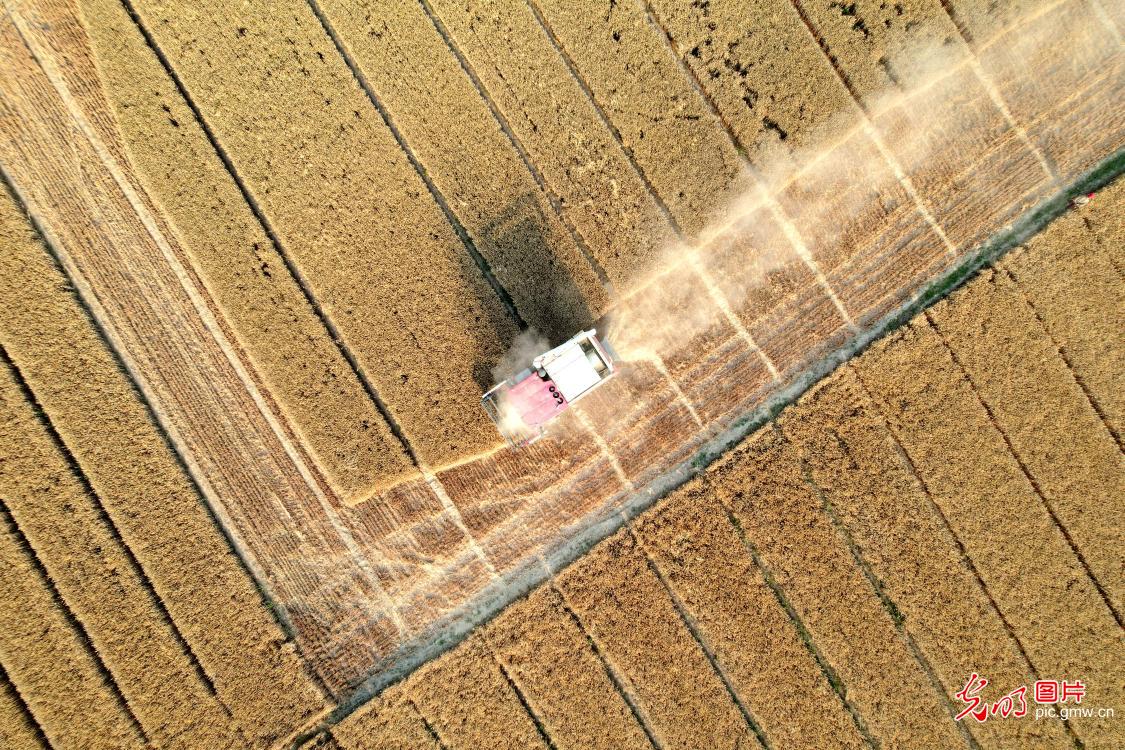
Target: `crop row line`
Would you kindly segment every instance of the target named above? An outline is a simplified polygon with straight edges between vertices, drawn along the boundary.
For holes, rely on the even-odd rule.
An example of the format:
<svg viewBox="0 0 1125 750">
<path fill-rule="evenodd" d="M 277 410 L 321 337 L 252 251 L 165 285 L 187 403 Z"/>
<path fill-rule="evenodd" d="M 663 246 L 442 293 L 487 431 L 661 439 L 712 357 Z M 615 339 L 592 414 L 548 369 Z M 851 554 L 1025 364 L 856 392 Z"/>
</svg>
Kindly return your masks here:
<svg viewBox="0 0 1125 750">
<path fill-rule="evenodd" d="M 1075 542 L 1068 528 L 1058 517 L 1056 510 L 1048 500 L 1040 484 L 1028 468 L 1024 458 L 1013 444 L 1010 437 L 997 419 L 993 409 L 986 401 L 980 391 L 979 386 L 954 349 L 949 344 L 944 334 L 935 323 L 929 309 L 924 314 L 927 323 L 940 338 L 955 364 L 970 387 L 976 399 L 987 415 L 989 421 L 1002 438 L 1009 452 L 1057 528 L 1096 589 L 1119 627 L 1124 627 L 1121 614 L 1117 611 L 1103 585 L 1095 575 L 1081 550 Z"/>
<path fill-rule="evenodd" d="M 0 521 L 4 526 L 4 532 L 14 539 L 45 588 L 49 591 L 52 602 L 74 632 L 83 649 L 90 658 L 103 682 L 112 695 L 119 709 L 127 718 L 131 727 L 146 745 L 151 741 L 120 688 L 116 680 L 93 643 L 86 628 L 62 596 L 50 574 L 18 524 L 4 500 L 0 499 Z M 28 706 L 28 713 L 34 717 Z M 36 719 L 35 726 L 40 726 Z"/>
</svg>

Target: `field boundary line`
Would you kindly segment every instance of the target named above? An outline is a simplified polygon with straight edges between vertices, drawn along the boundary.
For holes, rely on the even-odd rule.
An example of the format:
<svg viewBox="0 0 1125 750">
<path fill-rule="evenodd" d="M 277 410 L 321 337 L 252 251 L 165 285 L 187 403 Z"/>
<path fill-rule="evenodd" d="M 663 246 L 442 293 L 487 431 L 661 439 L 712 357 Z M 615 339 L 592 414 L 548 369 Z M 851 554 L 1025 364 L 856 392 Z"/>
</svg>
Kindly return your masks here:
<svg viewBox="0 0 1125 750">
<path fill-rule="evenodd" d="M 0 344 L 0 361 L 11 373 L 25 401 L 30 407 L 38 423 L 46 433 L 51 444 L 58 451 L 71 474 L 93 507 L 97 518 L 120 548 L 132 573 L 137 576 L 141 588 L 157 612 L 158 618 L 171 632 L 172 638 L 177 644 L 207 691 L 214 698 L 230 719 L 234 719 L 233 714 L 222 698 L 218 695 L 213 678 L 208 674 L 191 646 L 175 622 L 144 568 L 138 560 L 90 482 L 80 463 L 65 442 L 20 369 L 4 347 Z"/>
<path fill-rule="evenodd" d="M 1110 425 L 1106 413 L 1083 379 L 1075 369 L 1065 349 L 1055 338 L 1048 328 L 1044 319 L 1025 289 L 1024 284 L 1012 270 L 1009 265 L 999 266 L 994 263 L 990 266 L 998 273 L 1005 274 L 1011 281 L 1013 286 L 1018 290 L 1021 297 L 1036 319 L 1042 332 L 1051 342 L 1067 369 L 1068 373 L 1083 393 L 1087 401 L 1098 417 L 1100 422 L 1111 438 L 1117 443 L 1119 450 L 1125 449 L 1121 435 L 1117 434 Z"/>
<path fill-rule="evenodd" d="M 496 654 L 490 644 L 488 648 L 491 659 L 498 668 L 509 687 L 513 692 L 524 711 L 533 723 L 538 734 L 549 750 L 557 750 L 557 746 L 553 740 L 542 720 L 532 707 L 528 699 Z"/>
<path fill-rule="evenodd" d="M 1000 620 L 1012 642 L 1016 647 L 1029 670 L 1029 675 L 1038 681 L 1040 673 L 1027 652 L 1019 636 L 996 601 L 963 543 L 914 462 L 857 368 L 848 363 L 856 381 L 873 409 L 878 415 L 883 430 L 890 439 L 897 455 L 927 500 L 930 508 L 956 546 L 962 564 L 973 576 L 982 592 L 987 598 L 990 608 Z M 1081 749 L 1083 745 L 1076 735 L 1069 722 L 1063 723 L 1075 747 Z"/>
<path fill-rule="evenodd" d="M 146 746 L 152 742 L 120 688 L 116 679 L 96 648 L 86 628 L 62 595 L 44 564 L 16 521 L 4 499 L 0 497 L 0 522 L 5 527 L 4 531 L 12 537 L 49 593 L 52 600 L 74 632 L 76 638 L 93 663 L 99 675 L 133 728 Z"/>
<path fill-rule="evenodd" d="M 847 697 L 847 690 L 842 679 L 813 638 L 803 620 L 790 601 L 768 567 L 762 560 L 755 544 L 751 541 L 724 497 L 719 494 L 718 499 L 727 520 L 749 556 L 754 567 L 796 631 L 800 642 L 813 658 L 829 687 L 851 719 L 861 737 L 873 748 L 880 748 L 881 744 L 872 736 L 858 708 Z"/>
<path fill-rule="evenodd" d="M 0 684 L 6 685 L 16 701 L 20 714 L 25 718 L 41 748 L 45 750 L 49 750 L 52 746 L 42 726 L 24 697 L 0 660 Z"/>
<path fill-rule="evenodd" d="M 582 254 L 593 270 L 604 287 L 611 288 L 612 284 L 604 268 L 592 253 L 578 229 L 568 218 L 562 208 L 562 202 L 557 193 L 547 183 L 541 172 L 531 160 L 521 140 L 514 132 L 507 117 L 500 109 L 480 79 L 473 66 L 457 45 L 456 38 L 451 34 L 430 0 L 418 0 L 425 14 L 474 86 L 495 120 L 544 194 L 559 220 L 567 229 Z"/>
<path fill-rule="evenodd" d="M 719 679 L 725 691 L 763 749 L 772 750 L 772 747 L 763 729 L 746 705 L 714 651 L 699 629 L 698 624 L 653 558 L 643 540 L 636 532 L 631 520 L 625 520 L 624 524 L 637 548 L 643 555 L 647 566 L 659 581 L 686 631 L 704 656 L 713 672 Z"/>
<path fill-rule="evenodd" d="M 158 249 L 207 331 L 210 341 L 218 347 L 224 360 L 234 371 L 242 388 L 252 401 L 269 428 L 269 432 L 281 447 L 287 462 L 278 457 L 279 468 L 291 467 L 322 508 L 333 520 L 333 526 L 339 529 L 330 503 L 305 463 L 266 404 L 261 393 L 206 304 L 166 237 L 131 183 L 122 173 L 118 165 L 73 99 L 50 59 L 40 55 L 24 29 L 27 22 L 19 13 L 12 13 L 13 25 L 26 49 L 45 76 L 81 134 L 97 156 L 101 164 L 152 242 Z M 197 462 L 188 458 L 189 453 L 167 413 L 154 407 L 157 401 L 134 361 L 124 353 L 124 347 L 117 347 L 137 386 L 145 394 L 172 441 L 184 451 L 184 464 L 194 470 L 199 486 L 205 490 L 204 498 L 215 507 L 216 515 L 232 524 L 224 505 Z M 112 330 L 110 318 L 71 256 L 57 242 L 49 244 L 96 319 L 101 320 L 108 339 Z M 406 632 L 404 623 L 379 580 L 365 571 L 373 588 L 386 603 L 386 609 L 399 632 Z M 237 550 L 256 566 L 261 566 L 244 545 Z M 43 236 L 42 227 L 37 226 Z"/>
<path fill-rule="evenodd" d="M 110 357 L 116 370 L 128 383 L 145 413 L 149 424 L 168 451 L 214 525 L 234 552 L 239 564 L 255 587 L 264 607 L 284 634 L 286 642 L 295 642 L 295 630 L 283 607 L 277 605 L 267 587 L 267 577 L 257 560 L 244 552 L 245 548 L 229 518 L 209 502 L 199 474 L 190 468 L 189 460 L 160 417 L 156 406 L 134 373 L 133 366 L 127 361 L 122 349 L 114 340 L 93 308 L 97 303 L 78 291 L 87 284 L 83 277 L 73 275 L 63 256 L 17 190 L 9 175 L 0 163 L 0 172 L 5 188 L 27 218 L 52 262 L 74 287 L 73 298 L 84 318 Z"/>
<path fill-rule="evenodd" d="M 841 520 L 823 490 L 811 475 L 807 461 L 799 458 L 802 480 L 820 501 L 821 509 L 835 532 L 843 542 L 861 574 L 867 582 L 908 649 L 923 671 L 932 688 L 952 719 L 957 713 L 948 692 L 949 688 L 943 684 L 932 664 L 905 625 L 906 619 L 898 606 L 886 591 L 884 583 L 875 573 L 855 542 L 851 532 Z M 968 746 L 974 750 L 981 750 L 981 746 L 964 722 L 956 722 L 959 731 Z M 775 421 L 773 428 L 776 432 L 781 433 Z M 788 445 L 794 444 L 786 438 Z"/>
<path fill-rule="evenodd" d="M 413 459 L 413 450 L 394 417 L 344 341 L 334 322 L 316 298 L 306 278 L 282 242 L 273 225 L 237 169 L 225 148 L 221 143 L 168 58 L 156 42 L 138 14 L 132 0 L 121 0 L 127 13 L 200 127 L 206 139 L 220 160 L 252 214 L 274 248 L 285 268 L 300 290 L 307 303 L 328 333 L 330 339 L 349 366 L 380 414 L 386 420 L 393 435 L 403 446 L 409 456 Z"/>
<path fill-rule="evenodd" d="M 1073 539 L 1068 529 L 1062 522 L 1010 438 L 997 419 L 991 407 L 986 401 L 975 381 L 934 320 L 928 309 L 924 313 L 927 324 L 936 334 L 987 416 L 994 429 L 999 433 L 1009 453 L 1032 488 L 1035 494 L 1068 545 L 1103 601 L 1119 628 L 1125 628 L 1121 615 L 1114 607 L 1106 591 L 1089 566 L 1084 555 Z"/>
<path fill-rule="evenodd" d="M 486 282 L 490 286 L 509 316 L 521 331 L 527 329 L 528 325 L 519 312 L 512 297 L 492 272 L 490 264 L 481 253 L 443 194 L 430 177 L 428 171 L 419 159 L 396 124 L 387 107 L 377 95 L 360 66 L 351 55 L 329 19 L 316 0 L 306 0 L 311 11 L 355 80 L 394 138 L 411 165 L 422 181 Z"/>
<path fill-rule="evenodd" d="M 637 699 L 626 686 L 622 679 L 577 614 L 570 605 L 557 583 L 555 575 L 544 561 L 543 565 L 548 575 L 548 584 L 557 596 L 563 610 L 584 637 L 587 645 L 597 658 L 616 692 L 623 700 L 651 744 L 654 750 L 664 750 L 651 725 L 651 718 L 646 716 Z"/>
</svg>

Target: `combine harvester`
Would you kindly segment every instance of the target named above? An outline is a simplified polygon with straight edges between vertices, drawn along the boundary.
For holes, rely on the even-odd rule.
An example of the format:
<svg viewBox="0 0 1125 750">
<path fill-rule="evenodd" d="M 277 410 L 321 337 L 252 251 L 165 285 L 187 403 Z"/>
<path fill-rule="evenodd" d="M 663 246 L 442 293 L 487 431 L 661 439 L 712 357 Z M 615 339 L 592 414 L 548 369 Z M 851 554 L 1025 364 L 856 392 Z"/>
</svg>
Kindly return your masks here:
<svg viewBox="0 0 1125 750">
<path fill-rule="evenodd" d="M 531 367 L 493 387 L 482 397 L 482 405 L 508 444 L 514 447 L 526 447 L 544 436 L 548 424 L 571 405 L 610 379 L 616 372 L 615 355 L 607 342 L 599 340 L 596 329 L 591 329 L 578 334 L 562 344 L 534 358 Z"/>
</svg>

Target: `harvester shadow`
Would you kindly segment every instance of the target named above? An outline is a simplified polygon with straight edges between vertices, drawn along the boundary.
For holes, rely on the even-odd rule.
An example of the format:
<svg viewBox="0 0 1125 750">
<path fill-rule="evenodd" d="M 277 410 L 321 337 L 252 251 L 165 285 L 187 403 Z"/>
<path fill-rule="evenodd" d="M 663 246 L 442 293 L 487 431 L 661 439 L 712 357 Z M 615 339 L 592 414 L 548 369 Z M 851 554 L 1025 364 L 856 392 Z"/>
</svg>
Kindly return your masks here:
<svg viewBox="0 0 1125 750">
<path fill-rule="evenodd" d="M 518 273 L 522 283 L 520 289 L 512 296 L 517 309 L 523 319 L 554 346 L 568 339 L 576 333 L 593 327 L 596 316 L 584 294 L 558 255 L 559 250 L 552 241 L 548 223 L 539 199 L 531 192 L 517 198 L 476 233 L 483 250 L 494 249 L 493 257 L 526 259 L 519 268 L 496 269 L 498 278 L 511 278 Z M 484 391 L 494 385 L 492 370 L 495 363 L 479 362 L 474 368 L 474 379 Z"/>
</svg>

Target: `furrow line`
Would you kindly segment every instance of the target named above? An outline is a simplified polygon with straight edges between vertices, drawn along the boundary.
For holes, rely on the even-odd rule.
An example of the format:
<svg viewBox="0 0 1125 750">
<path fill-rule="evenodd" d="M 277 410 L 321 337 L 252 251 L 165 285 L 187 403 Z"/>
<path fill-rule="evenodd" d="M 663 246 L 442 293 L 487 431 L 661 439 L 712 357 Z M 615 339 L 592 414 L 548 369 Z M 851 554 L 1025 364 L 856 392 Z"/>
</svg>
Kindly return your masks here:
<svg viewBox="0 0 1125 750">
<path fill-rule="evenodd" d="M 611 121 L 600 104 L 596 99 L 591 88 L 576 66 L 570 55 L 566 52 L 554 31 L 540 9 L 536 0 L 527 0 L 527 4 L 539 25 L 547 36 L 551 44 L 586 97 L 602 123 L 609 131 L 618 145 L 626 156 L 631 168 L 642 182 L 664 218 L 680 240 L 684 240 L 684 233 L 680 225 L 673 216 L 669 208 L 638 163 L 631 149 L 626 146 L 619 130 Z"/>
<path fill-rule="evenodd" d="M 5 667 L 0 662 L 0 693 L 10 696 L 20 716 L 26 724 L 35 740 L 41 748 L 48 749 L 52 746 L 43 728 L 22 695 L 11 680 Z"/>
<path fill-rule="evenodd" d="M 516 307 L 513 298 L 494 275 L 488 262 L 481 253 L 456 215 L 450 207 L 446 198 L 433 182 L 428 172 L 406 140 L 387 109 L 346 47 L 336 30 L 315 0 L 307 0 L 312 12 L 356 81 L 391 133 L 436 202 L 468 253 L 504 307 L 514 323 L 523 331 L 529 327 Z"/>
<path fill-rule="evenodd" d="M 857 730 L 870 747 L 878 749 L 881 745 L 871 734 L 857 707 L 847 697 L 847 692 L 842 680 L 815 642 L 800 616 L 790 602 L 770 569 L 766 566 L 753 542 L 746 535 L 740 523 L 729 508 L 724 508 L 727 520 L 746 549 L 756 567 L 761 573 L 768 588 L 795 628 L 802 643 L 809 652 L 835 695 L 849 715 Z"/>
<path fill-rule="evenodd" d="M 159 618 L 170 630 L 176 643 L 187 657 L 193 669 L 209 693 L 214 697 L 230 718 L 234 718 L 230 709 L 217 693 L 213 679 L 206 671 L 192 648 L 169 613 L 164 602 L 156 591 L 149 577 L 122 536 L 119 528 L 106 510 L 102 501 L 92 486 L 85 472 L 59 433 L 21 372 L 4 347 L 0 344 L 0 361 L 10 370 L 21 393 L 49 437 L 51 443 L 59 453 L 95 509 L 96 516 L 109 532 L 112 539 L 118 543 L 132 572 L 140 581 L 144 591 L 159 614 Z"/>
<path fill-rule="evenodd" d="M 651 721 L 639 705 L 636 697 L 628 690 L 615 669 L 596 642 L 591 636 L 579 617 L 573 610 L 555 583 L 553 573 L 550 577 L 550 585 L 552 589 L 558 596 L 562 609 L 582 634 L 592 651 L 600 662 L 607 677 L 618 694 L 628 707 L 632 715 L 655 750 L 663 750 L 663 746 L 657 738 L 651 725 Z"/>
<path fill-rule="evenodd" d="M 169 428 L 147 389 L 137 375 L 136 365 L 127 358 L 122 348 L 114 339 L 104 324 L 106 317 L 84 280 L 66 260 L 40 222 L 31 212 L 6 170 L 0 165 L 0 174 L 6 189 L 39 237 L 52 262 L 76 290 L 74 299 L 100 342 L 137 395 L 150 423 L 199 498 L 211 498 L 213 492 L 197 464 L 189 458 L 180 440 Z M 275 606 L 266 583 L 268 577 L 265 570 L 238 535 L 232 521 L 222 506 L 208 501 L 202 504 L 215 527 L 222 535 L 254 585 L 264 607 L 283 632 L 286 642 L 294 642 L 296 630 L 283 607 Z M 322 688 L 326 689 L 314 672 L 310 671 Z"/>
<path fill-rule="evenodd" d="M 1049 161 L 1044 153 L 1032 142 L 1025 129 L 1017 123 L 999 90 L 987 75 L 980 63 L 975 44 L 968 29 L 953 10 L 949 0 L 939 0 L 941 6 L 957 29 L 965 44 L 969 58 L 968 63 L 975 76 L 985 89 L 994 105 L 998 109 L 1009 126 L 1017 135 L 1020 140 L 1034 155 L 1056 189 L 1061 189 L 1062 185 L 1057 168 Z"/>
<path fill-rule="evenodd" d="M 458 46 L 429 0 L 418 0 L 426 14 L 450 51 L 457 60 L 462 69 L 472 82 L 477 91 L 533 178 L 548 199 L 557 216 L 566 228 L 604 287 L 610 289 L 612 284 L 605 269 L 596 259 L 576 227 L 562 209 L 562 200 L 546 182 L 540 170 L 531 160 L 523 143 L 513 130 L 507 118 L 499 108 L 479 77 L 474 67 Z"/>
<path fill-rule="evenodd" d="M 700 632 L 698 625 L 687 611 L 683 602 L 674 590 L 664 574 L 656 564 L 642 540 L 636 533 L 631 523 L 626 520 L 625 524 L 636 545 L 643 553 L 648 567 L 660 582 L 685 628 L 689 633 L 708 661 L 712 670 L 722 683 L 728 696 L 738 709 L 743 719 L 763 748 L 770 750 L 771 745 L 759 723 L 747 708 L 723 666 L 719 663 L 714 651 Z"/>
<path fill-rule="evenodd" d="M 750 161 L 745 147 L 739 140 L 730 124 L 724 117 L 711 96 L 701 84 L 696 73 L 687 66 L 675 47 L 672 36 L 665 26 L 658 19 L 649 1 L 645 0 L 644 7 L 646 19 L 660 34 L 682 74 L 711 113 L 721 125 L 724 133 L 755 182 L 757 190 L 770 214 L 778 223 L 786 237 L 802 261 L 807 267 L 853 333 L 858 332 L 858 327 L 824 275 L 796 226 L 776 198 L 767 188 L 761 171 Z"/>
<path fill-rule="evenodd" d="M 996 602 L 991 592 L 981 576 L 979 570 L 949 520 L 945 512 L 936 501 L 930 488 L 889 422 L 883 417 L 883 424 L 897 455 L 929 502 L 931 508 L 955 544 L 962 563 L 970 571 L 987 600 L 990 608 L 998 618 L 1029 669 L 1032 677 L 1036 680 L 1040 679 L 1040 674 L 1018 634 Z M 851 368 L 859 385 L 868 399 L 875 403 L 874 396 L 856 368 Z M 1075 748 L 1081 749 L 1084 745 L 1078 738 L 1069 722 L 1064 722 L 1064 726 Z"/>
<path fill-rule="evenodd" d="M 914 638 L 904 627 L 904 618 L 900 609 L 888 594 L 882 581 L 877 577 L 856 543 L 854 537 L 842 522 L 821 488 L 812 477 L 807 462 L 801 460 L 801 473 L 807 486 L 813 491 L 820 500 L 822 509 L 833 527 L 843 540 L 858 568 L 890 616 L 898 632 L 904 639 L 912 655 L 922 668 L 935 691 L 942 700 L 952 719 L 957 713 L 949 696 L 948 689 L 942 683 L 931 663 L 922 652 Z M 967 745 L 975 750 L 981 750 L 980 744 L 970 733 L 964 723 L 958 721 L 958 728 Z M 775 422 L 772 429 L 780 431 Z"/>
<path fill-rule="evenodd" d="M 1125 627 L 1120 613 L 1115 609 L 1108 594 L 1102 584 L 1093 573 L 1084 555 L 1074 541 L 1069 531 L 1058 517 L 1054 509 L 1047 499 L 1038 482 L 1029 471 L 1023 458 L 1017 451 L 1007 433 L 1003 430 L 992 409 L 985 401 L 976 383 L 963 364 L 959 356 L 947 342 L 944 335 L 934 323 L 930 310 L 924 312 L 926 322 L 937 335 L 971 389 L 995 430 L 1000 434 L 1009 452 L 1017 463 L 1021 472 L 1029 483 L 1045 509 L 1099 594 L 1103 602 L 1120 628 Z"/>
<path fill-rule="evenodd" d="M 348 364 L 381 415 L 387 422 L 392 433 L 418 467 L 415 451 L 391 412 L 345 342 L 334 322 L 317 299 L 305 277 L 280 239 L 276 231 L 230 158 L 169 60 L 143 23 L 136 11 L 132 0 L 122 0 L 122 4 L 147 45 L 156 57 L 195 119 L 261 228 L 265 233 L 314 314 L 328 332 L 333 343 Z"/>
<path fill-rule="evenodd" d="M 1074 381 L 1083 393 L 1087 401 L 1112 439 L 1116 442 L 1120 450 L 1125 451 L 1125 443 L 1122 436 L 1113 430 L 1103 406 L 1099 402 L 1089 388 L 1083 377 L 1079 375 L 1073 364 L 1070 356 L 1049 329 L 1040 311 L 1035 305 L 1018 278 L 1009 266 L 999 266 L 995 264 L 990 265 L 995 271 L 1006 274 L 1020 294 L 1034 315 L 1045 335 L 1050 340 Z"/>
<path fill-rule="evenodd" d="M 431 723 L 421 711 L 415 702 L 408 698 L 405 702 L 420 719 L 427 733 L 440 750 L 448 750 L 447 746 Z"/>
<path fill-rule="evenodd" d="M 34 549 L 20 528 L 4 500 L 0 498 L 0 521 L 5 526 L 4 531 L 17 541 L 19 546 L 25 553 L 30 565 L 49 592 L 52 600 L 78 638 L 119 707 L 139 737 L 147 744 L 152 742 L 125 697 L 112 673 L 101 657 L 84 626 L 62 596 L 53 580 Z"/>
<path fill-rule="evenodd" d="M 493 652 L 493 658 L 511 690 L 515 693 L 518 701 L 533 723 L 540 737 L 550 750 L 557 750 L 557 747 L 543 723 L 542 719 L 538 715 L 532 708 L 523 692 L 516 683 L 507 669 Z"/>
</svg>

